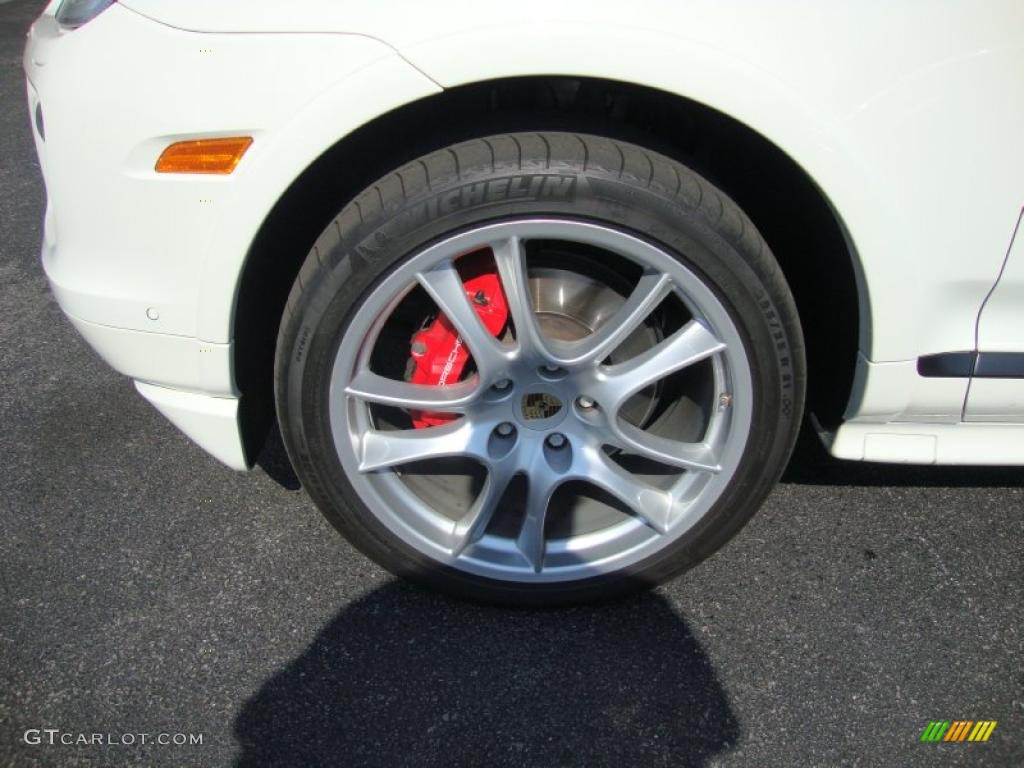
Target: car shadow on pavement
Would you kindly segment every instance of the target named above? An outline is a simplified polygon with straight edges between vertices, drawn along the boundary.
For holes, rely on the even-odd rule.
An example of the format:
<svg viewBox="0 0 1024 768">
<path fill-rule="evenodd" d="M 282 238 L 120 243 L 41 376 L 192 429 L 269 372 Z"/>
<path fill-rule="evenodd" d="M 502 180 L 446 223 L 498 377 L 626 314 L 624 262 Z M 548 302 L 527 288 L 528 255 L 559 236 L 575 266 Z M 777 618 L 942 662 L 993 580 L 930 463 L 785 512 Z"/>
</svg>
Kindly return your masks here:
<svg viewBox="0 0 1024 768">
<path fill-rule="evenodd" d="M 709 659 L 684 620 L 656 593 L 603 605 L 555 610 L 504 610 L 449 599 L 394 581 L 346 607 L 322 630 L 306 651 L 264 684 L 241 709 L 233 728 L 242 750 L 237 766 L 495 766 L 702 765 L 735 745 L 741 731 Z"/>
<path fill-rule="evenodd" d="M 256 464 L 274 481 L 284 489 L 290 491 L 300 490 L 301 485 L 285 448 L 279 424 L 275 418 L 271 426 L 263 446 L 256 460 Z"/>
</svg>

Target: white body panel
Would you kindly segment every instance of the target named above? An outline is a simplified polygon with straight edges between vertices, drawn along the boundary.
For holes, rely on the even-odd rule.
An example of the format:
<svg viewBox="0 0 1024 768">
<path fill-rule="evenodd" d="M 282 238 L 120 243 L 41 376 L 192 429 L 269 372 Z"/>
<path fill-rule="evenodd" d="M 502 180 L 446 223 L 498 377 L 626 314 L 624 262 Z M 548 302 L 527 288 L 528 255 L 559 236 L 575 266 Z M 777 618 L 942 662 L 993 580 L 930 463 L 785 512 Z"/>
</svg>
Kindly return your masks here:
<svg viewBox="0 0 1024 768">
<path fill-rule="evenodd" d="M 845 423 L 831 442 L 833 455 L 839 458 L 866 461 L 916 464 L 969 465 L 1024 465 L 1024 424 L 921 424 L 908 422 L 879 424 Z"/>
<path fill-rule="evenodd" d="M 1006 255 L 1005 264 L 995 287 L 985 303 L 979 319 L 978 330 L 978 347 L 989 352 L 1007 352 L 1011 353 L 1024 351 L 1024 209 L 1022 209 Z"/>
<path fill-rule="evenodd" d="M 1019 353 L 1024 351 L 1024 233 L 1022 229 L 1024 214 L 1022 209 L 999 281 L 985 302 L 979 318 L 978 331 L 978 349 L 998 353 Z M 990 379 L 976 378 L 971 381 L 964 417 L 967 422 L 1018 422 L 1024 419 L 1024 379 Z"/>
<path fill-rule="evenodd" d="M 97 20 L 67 35 L 49 18 L 36 24 L 26 65 L 36 93 L 45 93 L 43 111 L 48 134 L 40 149 L 52 216 L 47 217 L 46 271 L 64 308 L 75 316 L 103 325 L 191 337 L 218 343 L 229 343 L 235 282 L 257 228 L 287 186 L 325 148 L 379 112 L 436 91 L 436 86 L 405 64 L 396 75 L 394 51 L 379 42 L 353 35 L 194 35 L 157 24 L 116 5 Z M 162 148 L 181 138 L 239 135 L 254 135 L 255 142 L 239 169 L 229 177 L 160 175 L 153 168 Z M 200 287 L 220 259 L 229 262 L 230 282 L 217 288 L 223 328 L 200 328 Z M 337 85 L 361 70 L 373 72 L 381 98 L 370 97 L 369 114 L 351 109 L 353 95 Z M 318 144 L 309 138 L 308 127 L 317 121 L 330 121 L 332 136 Z M 218 247 L 223 232 L 243 233 L 232 249 Z M 287 130 L 295 121 L 306 127 L 301 140 Z M 149 61 L 149 66 L 124 67 L 124 61 Z M 160 316 L 154 322 L 147 313 L 152 307 Z"/>
<path fill-rule="evenodd" d="M 1024 28 L 1024 6 L 1012 0 L 986 3 L 985 13 L 973 2 L 825 4 L 800 0 L 781 3 L 659 0 L 639 3 L 627 11 L 615 0 L 522 0 L 516 3 L 402 2 L 373 3 L 303 0 L 288 2 L 213 3 L 202 0 L 127 0 L 127 6 L 181 28 L 223 31 L 330 31 L 365 34 L 389 43 L 418 68 L 445 87 L 502 77 L 551 73 L 609 78 L 651 86 L 706 103 L 752 127 L 796 159 L 828 196 L 845 223 L 860 258 L 871 299 L 871 322 L 880 327 L 900 325 L 901 333 L 867 333 L 861 349 L 874 361 L 908 360 L 923 354 L 972 347 L 976 314 L 1005 256 L 1006 228 L 1022 204 L 1024 111 L 1019 87 L 1024 70 L 1019 30 Z"/>
<path fill-rule="evenodd" d="M 50 200 L 43 260 L 62 306 L 80 322 L 146 333 L 152 349 L 229 348 L 239 274 L 257 229 L 287 186 L 326 149 L 372 118 L 445 88 L 493 78 L 538 74 L 592 76 L 636 83 L 688 97 L 738 119 L 776 144 L 806 170 L 837 211 L 855 251 L 862 295 L 861 362 L 850 408 L 832 449 L 839 455 L 870 459 L 875 453 L 854 448 L 860 424 L 958 423 L 967 397 L 967 379 L 922 379 L 915 370 L 918 356 L 975 348 L 978 314 L 1006 261 L 1007 235 L 1024 201 L 1024 99 L 1022 95 L 1024 6 L 1012 0 L 840 4 L 797 1 L 648 0 L 627 8 L 609 0 L 468 4 L 456 2 L 317 0 L 218 2 L 203 0 L 124 0 L 81 29 L 63 34 L 47 16 L 37 22 L 25 56 L 32 104 L 41 97 L 49 135 L 39 146 Z M 162 177 L 150 170 L 159 150 L 175 138 L 241 134 L 255 135 L 257 142 L 230 177 Z M 219 374 L 203 372 L 192 387 L 139 359 L 108 334 L 94 343 L 116 366 L 140 380 L 222 398 L 234 396 L 229 353 Z M 1002 327 L 1024 285 L 1024 258 L 1011 260 L 982 322 Z M 934 461 L 961 455 L 952 450 L 936 452 Z M 928 453 L 907 443 L 908 456 Z"/>
<path fill-rule="evenodd" d="M 216 458 L 232 469 L 247 470 L 247 460 L 238 435 L 239 430 L 238 415 L 239 401 L 234 398 L 221 398 L 151 385 L 136 381 L 136 390 L 174 424 Z"/>
</svg>

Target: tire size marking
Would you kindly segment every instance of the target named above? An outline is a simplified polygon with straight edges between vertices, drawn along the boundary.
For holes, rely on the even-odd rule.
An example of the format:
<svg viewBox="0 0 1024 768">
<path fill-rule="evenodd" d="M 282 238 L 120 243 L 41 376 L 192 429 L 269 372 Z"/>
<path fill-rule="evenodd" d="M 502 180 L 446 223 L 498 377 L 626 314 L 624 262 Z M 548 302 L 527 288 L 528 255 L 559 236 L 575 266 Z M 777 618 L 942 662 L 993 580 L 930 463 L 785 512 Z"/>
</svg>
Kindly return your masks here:
<svg viewBox="0 0 1024 768">
<path fill-rule="evenodd" d="M 308 340 L 311 334 L 311 330 L 309 326 L 304 326 L 301 331 L 297 340 L 295 348 L 296 350 L 294 358 L 296 363 L 301 363 L 303 359 Z"/>
<path fill-rule="evenodd" d="M 783 324 L 770 299 L 765 297 L 758 300 L 778 352 L 783 353 L 779 355 L 781 395 L 780 408 L 783 415 L 789 417 L 793 411 L 793 402 L 791 397 L 788 393 L 792 390 L 794 382 L 791 367 L 791 360 L 789 354 L 783 354 L 790 348 Z"/>
</svg>

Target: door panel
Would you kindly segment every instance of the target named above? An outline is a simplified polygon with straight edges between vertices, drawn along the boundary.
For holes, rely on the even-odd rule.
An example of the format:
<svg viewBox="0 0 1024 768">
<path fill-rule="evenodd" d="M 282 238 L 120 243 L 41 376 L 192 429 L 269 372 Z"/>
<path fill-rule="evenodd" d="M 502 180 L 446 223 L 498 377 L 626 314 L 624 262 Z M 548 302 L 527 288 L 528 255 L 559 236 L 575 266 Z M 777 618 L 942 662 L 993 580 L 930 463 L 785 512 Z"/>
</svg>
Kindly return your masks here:
<svg viewBox="0 0 1024 768">
<path fill-rule="evenodd" d="M 965 421 L 1008 422 L 1024 422 L 1024 234 L 1021 223 L 1024 213 L 1022 209 L 1002 272 L 994 289 L 982 307 L 978 324 L 978 363 L 970 385 L 964 415 Z"/>
</svg>

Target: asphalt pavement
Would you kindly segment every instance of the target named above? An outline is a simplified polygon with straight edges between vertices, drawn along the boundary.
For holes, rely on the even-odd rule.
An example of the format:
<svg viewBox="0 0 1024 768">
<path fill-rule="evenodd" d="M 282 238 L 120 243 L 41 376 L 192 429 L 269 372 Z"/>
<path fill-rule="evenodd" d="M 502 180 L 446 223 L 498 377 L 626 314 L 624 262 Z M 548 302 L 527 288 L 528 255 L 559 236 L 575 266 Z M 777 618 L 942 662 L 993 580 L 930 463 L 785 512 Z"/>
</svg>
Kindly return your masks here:
<svg viewBox="0 0 1024 768">
<path fill-rule="evenodd" d="M 698 569 L 644 596 L 610 605 L 547 611 L 510 611 L 457 602 L 402 583 L 364 558 L 335 533 L 298 486 L 278 441 L 270 442 L 256 471 L 233 473 L 191 444 L 92 353 L 61 314 L 48 289 L 37 257 L 45 195 L 32 147 L 20 62 L 25 30 L 42 2 L 0 2 L 0 768 L 39 766 L 836 766 L 1024 765 L 1024 678 L 1022 624 L 1024 529 L 1024 470 L 874 466 L 836 462 L 806 435 L 782 483 L 757 516 L 731 544 Z M 997 720 L 986 744 L 921 743 L 920 737 L 930 720 Z"/>
</svg>

